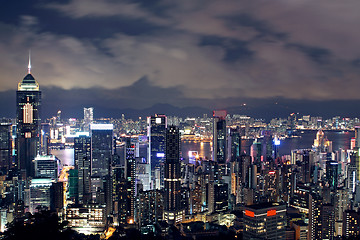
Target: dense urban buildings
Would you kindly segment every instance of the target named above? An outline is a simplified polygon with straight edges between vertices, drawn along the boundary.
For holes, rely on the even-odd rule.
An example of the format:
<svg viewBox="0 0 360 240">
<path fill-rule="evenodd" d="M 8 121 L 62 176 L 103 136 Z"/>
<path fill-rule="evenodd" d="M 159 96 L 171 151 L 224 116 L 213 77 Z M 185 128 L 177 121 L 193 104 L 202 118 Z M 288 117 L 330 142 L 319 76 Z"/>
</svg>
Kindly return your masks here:
<svg viewBox="0 0 360 240">
<path fill-rule="evenodd" d="M 124 114 L 120 119 L 104 118 L 94 118 L 94 108 L 84 108 L 84 119 L 63 119 L 61 109 L 50 119 L 42 120 L 40 115 L 41 95 L 38 84 L 31 74 L 29 65 L 28 75 L 19 83 L 16 104 L 17 112 L 16 119 L 3 119 L 0 125 L 0 230 L 4 232 L 8 223 L 25 221 L 28 217 L 49 211 L 59 217 L 60 221 L 67 221 L 70 227 L 80 233 L 93 234 L 106 239 L 111 236 L 125 236 L 130 229 L 144 237 L 153 235 L 166 238 L 228 237 L 242 239 L 340 239 L 359 237 L 360 175 L 360 120 L 336 117 L 330 119 L 292 113 L 285 119 L 273 119 L 268 122 L 242 115 L 230 114 L 223 110 L 215 110 L 211 118 L 207 116 L 183 118 L 156 114 L 145 119 L 127 119 Z"/>
</svg>

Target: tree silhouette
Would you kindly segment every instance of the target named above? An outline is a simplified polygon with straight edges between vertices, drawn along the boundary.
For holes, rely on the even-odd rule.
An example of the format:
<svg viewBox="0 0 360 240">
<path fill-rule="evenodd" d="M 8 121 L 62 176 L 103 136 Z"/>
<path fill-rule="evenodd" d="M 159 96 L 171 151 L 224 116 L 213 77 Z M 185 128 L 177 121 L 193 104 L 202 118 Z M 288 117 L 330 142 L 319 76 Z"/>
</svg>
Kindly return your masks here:
<svg viewBox="0 0 360 240">
<path fill-rule="evenodd" d="M 8 224 L 8 229 L 4 232 L 3 239 L 8 240 L 23 240 L 27 239 L 48 240 L 65 240 L 69 239 L 76 240 L 90 239 L 90 236 L 86 236 L 78 233 L 70 228 L 66 228 L 68 222 L 59 222 L 59 219 L 57 215 L 48 211 L 41 211 L 33 215 L 29 214 L 25 217 L 19 219 L 15 219 L 12 223 Z"/>
</svg>

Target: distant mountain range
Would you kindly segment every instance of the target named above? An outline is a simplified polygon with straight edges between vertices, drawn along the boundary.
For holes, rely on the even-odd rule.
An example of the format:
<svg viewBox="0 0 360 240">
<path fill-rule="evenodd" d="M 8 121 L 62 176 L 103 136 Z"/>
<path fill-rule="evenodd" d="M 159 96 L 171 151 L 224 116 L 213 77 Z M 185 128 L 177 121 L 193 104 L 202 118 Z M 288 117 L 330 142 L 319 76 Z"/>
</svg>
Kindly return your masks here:
<svg viewBox="0 0 360 240">
<path fill-rule="evenodd" d="M 165 114 L 169 116 L 190 117 L 202 117 L 204 113 L 210 117 L 214 109 L 222 109 L 226 110 L 231 114 L 238 114 L 247 115 L 256 118 L 262 118 L 268 121 L 273 118 L 284 118 L 294 112 L 303 115 L 320 116 L 327 118 L 336 116 L 347 117 L 360 117 L 360 100 L 329 100 L 323 101 L 286 99 L 282 98 L 252 99 L 187 99 L 183 97 L 173 98 L 169 95 L 157 102 L 156 96 L 148 99 L 141 96 L 137 96 L 135 92 L 129 96 L 125 96 L 116 90 L 74 89 L 68 90 L 57 88 L 42 88 L 42 118 L 45 119 L 56 115 L 57 111 L 61 109 L 63 118 L 75 117 L 76 118 L 83 118 L 83 107 L 94 107 L 94 118 L 107 117 L 120 118 L 123 113 L 126 118 L 133 118 L 144 117 L 159 113 Z M 16 112 L 16 90 L 0 91 L 0 117 L 4 117 L 15 118 Z"/>
</svg>

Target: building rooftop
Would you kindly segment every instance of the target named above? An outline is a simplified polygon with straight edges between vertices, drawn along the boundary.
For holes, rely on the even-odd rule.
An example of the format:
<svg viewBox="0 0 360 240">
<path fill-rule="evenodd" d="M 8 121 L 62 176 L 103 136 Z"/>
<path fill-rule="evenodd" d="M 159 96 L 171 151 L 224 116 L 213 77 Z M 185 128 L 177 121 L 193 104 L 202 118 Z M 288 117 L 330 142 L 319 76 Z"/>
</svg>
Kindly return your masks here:
<svg viewBox="0 0 360 240">
<path fill-rule="evenodd" d="M 18 90 L 21 91 L 39 91 L 39 85 L 35 79 L 30 72 L 24 78 L 23 80 L 19 82 L 18 86 Z"/>
<path fill-rule="evenodd" d="M 254 210 L 258 210 L 270 208 L 281 206 L 285 206 L 284 204 L 276 203 L 272 203 L 266 202 L 268 203 L 263 203 L 251 205 L 246 206 L 246 208 L 250 208 Z"/>
</svg>

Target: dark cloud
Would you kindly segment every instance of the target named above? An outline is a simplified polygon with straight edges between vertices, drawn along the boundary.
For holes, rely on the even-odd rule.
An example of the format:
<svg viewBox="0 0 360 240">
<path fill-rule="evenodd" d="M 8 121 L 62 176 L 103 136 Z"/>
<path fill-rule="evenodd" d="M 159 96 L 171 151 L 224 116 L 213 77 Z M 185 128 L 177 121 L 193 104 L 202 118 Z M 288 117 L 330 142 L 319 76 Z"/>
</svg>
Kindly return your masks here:
<svg viewBox="0 0 360 240">
<path fill-rule="evenodd" d="M 218 46 L 224 49 L 224 55 L 223 60 L 229 63 L 231 63 L 235 62 L 239 60 L 249 60 L 253 55 L 253 51 L 248 50 L 248 42 L 235 39 L 219 37 L 220 36 L 203 36 L 200 41 L 199 45 L 202 46 Z"/>
<path fill-rule="evenodd" d="M 247 27 L 253 29 L 257 32 L 255 38 L 263 38 L 267 40 L 269 40 L 272 38 L 276 40 L 285 40 L 287 36 L 287 34 L 283 32 L 278 32 L 271 27 L 266 21 L 255 19 L 257 18 L 246 13 L 241 13 L 243 14 L 238 14 L 231 16 L 224 17 L 227 26 L 231 29 L 236 29 L 238 25 L 239 26 Z"/>
<path fill-rule="evenodd" d="M 166 0 L 147 1 L 143 0 L 100 1 L 96 0 L 73 0 L 55 1 L 29 0 L 24 2 L 23 8 L 19 8 L 17 3 L 8 1 L 2 6 L 0 20 L 0 91 L 14 90 L 26 71 L 28 49 L 32 50 L 33 73 L 46 95 L 50 95 L 49 102 L 55 106 L 79 108 L 96 104 L 113 109 L 134 108 L 148 108 L 158 103 L 184 107 L 199 106 L 207 109 L 237 107 L 245 99 L 271 99 L 276 98 L 313 101 L 354 100 L 360 99 L 357 89 L 360 89 L 359 50 L 360 33 L 356 31 L 360 18 L 357 10 L 360 6 L 358 0 L 331 2 L 323 0 L 315 1 L 281 1 L 187 0 L 178 1 Z M 53 97 L 59 91 L 58 98 Z"/>
<path fill-rule="evenodd" d="M 305 46 L 306 45 L 296 44 L 292 43 L 294 44 L 288 44 L 288 47 L 297 49 L 298 50 L 303 52 L 311 59 L 317 63 L 321 64 L 322 63 L 329 63 L 329 61 L 331 57 L 331 51 L 327 49 L 319 47 Z"/>
</svg>

